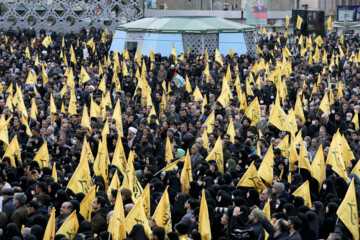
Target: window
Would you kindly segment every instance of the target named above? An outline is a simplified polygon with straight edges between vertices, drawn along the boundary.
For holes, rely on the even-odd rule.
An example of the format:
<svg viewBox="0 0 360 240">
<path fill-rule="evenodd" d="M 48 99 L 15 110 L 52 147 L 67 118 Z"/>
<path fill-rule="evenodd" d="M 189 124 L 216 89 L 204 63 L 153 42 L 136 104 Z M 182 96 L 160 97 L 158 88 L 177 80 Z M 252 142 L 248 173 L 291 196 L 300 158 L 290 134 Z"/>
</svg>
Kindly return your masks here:
<svg viewBox="0 0 360 240">
<path fill-rule="evenodd" d="M 324 10 L 325 8 L 325 0 L 320 0 L 320 10 Z"/>
<path fill-rule="evenodd" d="M 328 0 L 327 3 L 328 4 L 327 7 L 328 10 L 331 11 L 333 10 L 333 0 Z"/>
</svg>

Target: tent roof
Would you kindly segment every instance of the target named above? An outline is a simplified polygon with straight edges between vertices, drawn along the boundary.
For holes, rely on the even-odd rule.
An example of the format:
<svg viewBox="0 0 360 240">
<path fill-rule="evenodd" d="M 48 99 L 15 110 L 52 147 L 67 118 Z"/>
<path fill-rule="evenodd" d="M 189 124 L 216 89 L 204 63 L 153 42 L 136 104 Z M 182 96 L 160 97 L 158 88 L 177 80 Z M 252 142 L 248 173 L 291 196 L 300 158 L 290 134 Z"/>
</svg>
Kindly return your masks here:
<svg viewBox="0 0 360 240">
<path fill-rule="evenodd" d="M 253 31 L 256 29 L 251 26 L 238 23 L 221 18 L 215 17 L 155 17 L 153 18 L 145 18 L 119 26 L 118 25 L 117 30 L 122 30 L 128 32 L 140 32 L 163 33 L 235 33 L 247 31 Z"/>
</svg>

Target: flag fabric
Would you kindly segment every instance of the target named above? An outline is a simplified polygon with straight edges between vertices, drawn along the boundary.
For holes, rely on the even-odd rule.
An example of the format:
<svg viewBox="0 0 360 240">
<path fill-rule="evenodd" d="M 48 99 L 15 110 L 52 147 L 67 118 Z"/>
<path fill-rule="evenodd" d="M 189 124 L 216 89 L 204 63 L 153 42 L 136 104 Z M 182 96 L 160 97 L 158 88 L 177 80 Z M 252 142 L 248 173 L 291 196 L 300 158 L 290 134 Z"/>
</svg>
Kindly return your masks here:
<svg viewBox="0 0 360 240">
<path fill-rule="evenodd" d="M 188 93 L 192 93 L 192 88 L 188 77 L 186 74 L 186 90 Z"/>
<path fill-rule="evenodd" d="M 82 155 L 80 161 L 80 162 L 74 173 L 68 183 L 67 187 L 72 190 L 75 194 L 81 192 L 85 194 L 87 194 L 92 186 L 92 182 L 91 178 L 89 165 L 85 155 Z"/>
<path fill-rule="evenodd" d="M 327 25 L 328 31 L 332 30 L 333 26 L 332 25 L 332 19 L 330 15 L 327 21 Z"/>
<path fill-rule="evenodd" d="M 287 117 L 287 116 L 282 108 L 281 109 L 280 102 L 275 102 L 275 105 L 272 105 L 271 112 L 270 110 L 269 120 L 268 122 L 270 123 L 280 130 L 282 130 L 284 127 Z"/>
<path fill-rule="evenodd" d="M 96 176 L 102 176 L 104 180 L 105 184 L 105 190 L 107 190 L 108 186 L 108 171 L 109 157 L 108 153 L 107 146 L 106 138 L 103 138 L 103 140 L 99 142 L 98 146 L 98 152 L 96 158 L 94 162 L 93 169 Z"/>
<path fill-rule="evenodd" d="M 207 127 L 207 133 L 209 134 L 213 132 L 215 119 L 215 111 L 212 111 L 204 123 Z"/>
<path fill-rule="evenodd" d="M 205 194 L 205 190 L 203 188 L 202 192 L 202 196 L 201 199 L 199 215 L 199 231 L 202 240 L 211 240 L 211 233 L 210 222 L 209 218 L 208 207 Z"/>
<path fill-rule="evenodd" d="M 54 182 L 58 182 L 58 179 L 56 166 L 56 162 L 55 162 L 52 167 L 52 175 L 51 175 L 54 181 Z"/>
<path fill-rule="evenodd" d="M 191 162 L 189 151 L 187 151 L 187 153 L 185 157 L 184 164 L 180 177 L 180 181 L 181 187 L 183 193 L 189 193 L 190 186 L 190 182 L 193 181 L 192 173 Z"/>
<path fill-rule="evenodd" d="M 168 136 L 166 140 L 165 155 L 165 160 L 168 166 L 169 163 L 170 165 L 171 160 L 173 160 L 174 159 L 171 146 L 169 137 Z"/>
<path fill-rule="evenodd" d="M 83 199 L 80 204 L 80 211 L 79 213 L 83 216 L 84 220 L 91 222 L 91 212 L 93 211 L 92 206 L 93 200 L 95 199 L 96 193 L 96 185 L 92 186 L 90 190 Z"/>
<path fill-rule="evenodd" d="M 114 208 L 113 216 L 110 219 L 109 225 L 108 227 L 108 231 L 111 235 L 113 240 L 121 240 L 125 238 L 126 238 L 125 220 L 125 216 L 123 202 L 121 194 L 121 191 L 118 191 Z"/>
<path fill-rule="evenodd" d="M 308 155 L 308 153 L 303 141 L 301 141 L 300 149 L 299 160 L 298 165 L 299 163 L 299 168 L 307 169 L 311 174 L 312 171 Z"/>
<path fill-rule="evenodd" d="M 217 48 L 216 47 L 215 54 L 215 61 L 219 63 L 221 66 L 222 67 L 223 66 L 223 62 L 219 52 Z"/>
<path fill-rule="evenodd" d="M 300 16 L 299 14 L 297 17 L 296 29 L 297 28 L 299 30 L 301 30 L 301 28 L 303 20 Z"/>
<path fill-rule="evenodd" d="M 127 164 L 127 162 L 124 149 L 122 142 L 121 137 L 118 137 L 112 160 L 112 165 L 116 166 L 120 171 L 124 176 L 125 174 Z"/>
<path fill-rule="evenodd" d="M 351 123 L 352 121 L 355 125 L 355 129 L 358 131 L 360 129 L 359 126 L 359 121 L 358 112 L 355 112 L 354 117 L 353 116 Z"/>
<path fill-rule="evenodd" d="M 297 189 L 292 195 L 301 197 L 305 200 L 305 205 L 307 205 L 310 209 L 312 206 L 310 195 L 310 189 L 309 182 L 308 180 L 299 187 Z"/>
<path fill-rule="evenodd" d="M 290 20 L 290 18 L 286 13 L 286 30 L 288 28 Z"/>
<path fill-rule="evenodd" d="M 266 189 L 266 187 L 263 183 L 256 169 L 253 161 L 250 165 L 250 166 L 240 180 L 237 185 L 237 187 L 249 187 L 254 188 L 258 190 L 260 189 L 261 190 Z"/>
<path fill-rule="evenodd" d="M 115 174 L 113 175 L 112 180 L 108 188 L 107 193 L 108 197 L 110 197 L 112 189 L 113 190 L 117 190 L 119 189 L 121 184 L 120 185 L 120 181 L 118 176 L 118 172 L 119 171 L 115 170 Z"/>
<path fill-rule="evenodd" d="M 150 239 L 151 231 L 145 212 L 143 208 L 143 201 L 141 197 L 135 204 L 135 205 L 128 214 L 125 219 L 125 228 L 127 233 L 130 233 L 134 225 L 139 224 L 143 225 L 145 232 L 146 236 L 147 234 L 148 239 Z"/>
<path fill-rule="evenodd" d="M 55 207 L 53 207 L 51 213 L 49 220 L 48 220 L 44 235 L 43 236 L 43 240 L 53 240 L 55 237 L 55 214 L 56 210 Z"/>
<path fill-rule="evenodd" d="M 320 192 L 325 173 L 325 163 L 324 158 L 323 149 L 322 145 L 320 145 L 312 162 L 311 167 L 312 169 L 311 174 L 312 172 L 312 177 L 316 179 L 318 181 L 318 185 L 319 191 Z"/>
<path fill-rule="evenodd" d="M 359 238 L 359 230 L 357 201 L 354 182 L 354 178 L 353 178 L 345 196 L 336 213 L 340 219 L 351 233 L 353 237 L 354 240 L 360 239 Z"/>
<path fill-rule="evenodd" d="M 209 154 L 206 159 L 206 161 L 215 160 L 216 163 L 218 168 L 219 172 L 224 173 L 224 167 L 223 150 L 222 141 L 220 136 L 219 136 L 212 151 Z"/>
<path fill-rule="evenodd" d="M 167 186 L 162 196 L 160 201 L 157 206 L 152 218 L 156 223 L 156 225 L 165 229 L 165 235 L 167 236 L 168 233 L 172 231 L 171 211 L 170 207 L 170 203 L 168 191 L 169 186 Z"/>
<path fill-rule="evenodd" d="M 5 157 L 9 157 L 10 159 L 11 166 L 12 166 L 16 167 L 16 163 L 15 159 L 14 154 L 16 155 L 18 161 L 21 162 L 21 158 L 20 147 L 18 141 L 17 135 L 15 135 L 10 143 L 6 149 L 6 150 L 2 158 L 3 160 Z"/>
<path fill-rule="evenodd" d="M 251 121 L 251 126 L 256 126 L 256 123 L 260 122 L 261 114 L 259 102 L 257 96 L 251 103 L 245 111 L 245 115 L 250 118 L 252 122 Z"/>
<path fill-rule="evenodd" d="M 79 224 L 76 212 L 76 210 L 74 210 L 61 226 L 56 233 L 56 235 L 62 234 L 68 238 L 70 240 L 72 240 L 77 233 L 78 232 Z"/>
<path fill-rule="evenodd" d="M 337 134 L 335 134 L 331 143 L 326 162 L 327 165 L 331 165 L 332 166 L 332 170 L 337 173 L 340 177 L 344 178 L 345 180 L 346 181 L 348 177 L 347 174 L 345 167 L 344 161 L 342 157 L 341 150 L 339 143 L 337 138 L 338 138 Z"/>
<path fill-rule="evenodd" d="M 50 167 L 49 153 L 48 152 L 47 142 L 45 141 L 38 151 L 34 158 L 34 161 L 38 162 L 40 168 L 42 169 L 44 167 Z"/>
<path fill-rule="evenodd" d="M 175 71 L 173 76 L 172 79 L 177 87 L 179 88 L 183 88 L 181 87 L 185 86 L 186 82 L 182 76 Z"/>
<path fill-rule="evenodd" d="M 273 145 L 271 144 L 267 151 L 261 164 L 258 170 L 258 173 L 261 178 L 264 179 L 265 183 L 269 185 L 270 187 L 272 184 L 273 178 L 274 172 L 273 174 L 274 158 L 273 149 Z"/>
<path fill-rule="evenodd" d="M 325 113 L 329 115 L 330 113 L 330 104 L 328 95 L 325 91 L 325 93 L 321 102 L 319 108 L 320 109 Z"/>
<path fill-rule="evenodd" d="M 288 159 L 289 159 L 289 153 L 290 155 L 289 148 L 289 135 L 286 135 L 282 140 L 277 146 L 276 148 L 279 148 L 281 151 L 282 156 Z"/>
<path fill-rule="evenodd" d="M 229 123 L 228 128 L 226 133 L 229 134 L 230 138 L 230 142 L 233 143 L 234 143 L 234 139 L 236 135 L 234 126 L 233 122 L 233 118 L 231 118 Z"/>
</svg>

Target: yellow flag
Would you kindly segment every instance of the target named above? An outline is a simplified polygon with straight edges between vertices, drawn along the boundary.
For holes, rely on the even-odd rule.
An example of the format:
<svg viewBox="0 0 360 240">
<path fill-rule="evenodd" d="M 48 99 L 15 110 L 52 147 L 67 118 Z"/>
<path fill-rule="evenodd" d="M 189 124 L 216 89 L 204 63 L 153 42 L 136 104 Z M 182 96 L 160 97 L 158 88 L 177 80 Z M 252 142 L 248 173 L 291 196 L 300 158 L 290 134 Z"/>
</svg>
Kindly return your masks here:
<svg viewBox="0 0 360 240">
<path fill-rule="evenodd" d="M 300 149 L 299 160 L 299 168 L 307 169 L 311 174 L 311 168 L 309 159 L 306 148 L 303 141 L 301 141 Z"/>
<path fill-rule="evenodd" d="M 357 205 L 356 194 L 355 190 L 354 179 L 352 179 L 351 183 L 343 200 L 337 211 L 337 214 L 340 219 L 348 229 L 351 233 L 353 235 L 353 239 L 355 240 L 359 239 L 359 231 L 358 214 Z"/>
<path fill-rule="evenodd" d="M 319 187 L 319 193 L 321 188 L 325 173 L 325 163 L 324 158 L 322 145 L 320 145 L 315 156 L 311 165 L 312 171 L 311 170 L 312 176 L 312 177 L 316 179 L 318 181 Z"/>
<path fill-rule="evenodd" d="M 286 13 L 286 30 L 288 28 L 290 20 L 290 18 Z"/>
<path fill-rule="evenodd" d="M 277 146 L 276 148 L 279 148 L 281 151 L 282 156 L 286 157 L 284 158 L 289 158 L 289 153 L 290 155 L 289 148 L 289 135 L 286 135 L 282 140 Z"/>
<path fill-rule="evenodd" d="M 254 94 L 250 86 L 250 82 L 247 80 L 245 81 L 246 89 L 246 94 L 249 96 L 254 96 Z"/>
<path fill-rule="evenodd" d="M 182 187 L 182 192 L 185 193 L 189 193 L 190 186 L 190 182 L 193 181 L 192 172 L 191 161 L 189 151 L 188 149 L 186 156 L 185 157 L 184 165 L 180 176 L 180 183 Z"/>
<path fill-rule="evenodd" d="M 216 142 L 214 147 L 207 157 L 206 160 L 206 161 L 215 160 L 218 168 L 219 172 L 224 173 L 224 167 L 223 150 L 222 141 L 220 136 L 219 136 Z"/>
<path fill-rule="evenodd" d="M 16 154 L 17 159 L 20 163 L 21 162 L 21 158 L 20 147 L 18 142 L 17 135 L 15 135 L 10 143 L 6 149 L 6 150 L 4 154 L 2 159 L 6 158 L 4 157 L 9 157 L 10 159 L 11 166 L 12 166 L 16 167 L 16 163 L 15 161 L 14 154 Z"/>
<path fill-rule="evenodd" d="M 32 133 L 24 116 L 22 115 L 21 119 L 21 123 L 25 125 L 26 127 L 26 134 L 30 136 L 32 136 Z M 1 137 L 0 140 L 2 140 Z"/>
<path fill-rule="evenodd" d="M 106 74 L 103 75 L 105 76 L 103 76 L 101 81 L 98 87 L 98 89 L 102 91 L 102 93 L 105 93 L 106 89 Z"/>
<path fill-rule="evenodd" d="M 309 181 L 307 181 L 304 183 L 299 187 L 297 189 L 292 195 L 302 197 L 304 199 L 305 203 L 308 207 L 311 207 L 312 205 L 310 196 L 310 192 Z"/>
<path fill-rule="evenodd" d="M 118 190 L 120 187 L 121 186 L 120 181 L 118 175 L 118 171 L 116 170 L 108 189 L 107 192 L 108 197 L 110 197 L 112 189 L 113 190 Z"/>
<path fill-rule="evenodd" d="M 296 26 L 298 30 L 301 30 L 301 27 L 303 20 L 300 16 L 299 14 L 297 17 L 297 21 Z"/>
<path fill-rule="evenodd" d="M 205 190 L 203 188 L 202 193 L 202 195 L 200 207 L 199 218 L 199 231 L 202 240 L 211 240 L 211 233 L 210 222 L 209 218 L 208 207 L 205 194 Z"/>
<path fill-rule="evenodd" d="M 81 70 L 79 80 L 80 83 L 85 83 L 91 79 L 85 68 L 82 66 L 81 65 Z"/>
<path fill-rule="evenodd" d="M 204 123 L 206 126 L 207 124 L 207 133 L 212 133 L 214 128 L 215 116 L 215 111 L 212 111 Z"/>
<path fill-rule="evenodd" d="M 322 100 L 320 105 L 319 108 L 320 109 L 325 113 L 328 114 L 330 114 L 330 105 L 329 98 L 327 93 L 325 93 Z"/>
<path fill-rule="evenodd" d="M 287 116 L 284 111 L 281 107 L 279 102 L 275 103 L 276 104 L 272 106 L 269 118 L 269 123 L 270 123 L 280 130 L 282 130 L 284 127 L 287 117 Z"/>
<path fill-rule="evenodd" d="M 170 186 L 167 186 L 164 192 L 160 201 L 157 206 L 155 211 L 152 217 L 152 219 L 156 222 L 157 226 L 161 227 L 165 229 L 165 235 L 166 237 L 168 233 L 172 231 L 171 213 L 170 206 L 169 196 L 168 191 L 168 187 Z"/>
<path fill-rule="evenodd" d="M 81 202 L 80 205 L 80 213 L 84 218 L 84 220 L 91 222 L 91 212 L 93 211 L 92 206 L 93 200 L 95 199 L 96 193 L 96 187 L 95 185 L 91 187 L 90 191 L 89 191 Z"/>
<path fill-rule="evenodd" d="M 192 88 L 188 77 L 186 74 L 186 86 L 185 84 L 186 87 L 185 88 L 188 93 L 192 93 Z"/>
<path fill-rule="evenodd" d="M 34 158 L 34 161 L 38 162 L 39 165 L 41 169 L 44 167 L 50 167 L 49 153 L 48 152 L 47 142 L 45 141 L 38 151 Z"/>
<path fill-rule="evenodd" d="M 201 93 L 199 88 L 198 87 L 197 85 L 193 93 L 194 99 L 194 101 L 200 101 L 198 100 L 203 99 L 203 97 Z"/>
<path fill-rule="evenodd" d="M 300 97 L 300 95 L 298 95 L 296 101 L 294 111 L 295 115 L 302 119 L 302 122 L 305 123 L 305 118 L 303 110 L 302 103 Z"/>
<path fill-rule="evenodd" d="M 108 153 L 107 146 L 106 138 L 103 138 L 103 140 L 99 142 L 98 152 L 93 166 L 94 172 L 96 176 L 102 176 L 104 180 L 105 184 L 105 190 L 107 190 L 108 186 L 108 171 L 109 157 Z"/>
<path fill-rule="evenodd" d="M 228 128 L 226 133 L 230 135 L 230 142 L 234 143 L 234 139 L 236 135 L 234 126 L 233 122 L 233 118 L 231 118 L 229 123 Z"/>
<path fill-rule="evenodd" d="M 290 132 L 293 138 L 298 130 L 296 122 L 296 117 L 294 112 L 292 108 L 291 109 L 288 115 L 284 126 L 283 131 L 287 131 Z"/>
<path fill-rule="evenodd" d="M 118 133 L 118 135 L 122 137 L 124 136 L 123 133 L 122 116 L 120 103 L 120 99 L 117 100 L 117 101 L 114 109 L 112 118 L 116 120 L 116 126 Z"/>
<path fill-rule="evenodd" d="M 29 47 L 26 47 L 25 52 L 26 57 L 29 59 L 31 59 L 31 55 L 29 49 Z"/>
<path fill-rule="evenodd" d="M 129 233 L 130 233 L 134 225 L 139 224 L 141 224 L 144 228 L 146 234 L 149 240 L 150 238 L 151 240 L 150 234 L 151 236 L 151 230 L 143 208 L 143 202 L 142 198 L 139 198 L 135 205 L 128 214 L 125 219 L 125 224 L 126 232 Z"/>
<path fill-rule="evenodd" d="M 55 214 L 56 210 L 54 206 L 52 209 L 52 211 L 50 217 L 47 224 L 45 232 L 43 236 L 43 240 L 53 240 L 55 237 Z"/>
<path fill-rule="evenodd" d="M 258 170 L 258 173 L 261 178 L 264 179 L 265 183 L 267 183 L 269 186 L 272 185 L 273 175 L 274 156 L 273 151 L 273 145 L 271 144 L 267 151 L 261 164 Z"/>
<path fill-rule="evenodd" d="M 345 138 L 343 134 L 338 140 L 340 140 L 341 141 L 340 146 L 341 144 L 340 150 L 341 148 L 341 153 L 343 160 L 344 158 L 345 166 L 348 167 L 349 165 L 351 160 L 355 159 L 355 157 L 349 145 L 348 144 L 347 140 Z"/>
<path fill-rule="evenodd" d="M 91 150 L 90 145 L 87 141 L 86 137 L 84 137 L 84 140 L 81 153 L 81 157 L 83 157 L 87 160 L 86 161 L 94 163 L 92 162 L 94 162 L 94 158 Z"/>
<path fill-rule="evenodd" d="M 85 103 L 83 110 L 82 118 L 81 119 L 81 124 L 79 124 L 83 127 L 84 127 L 88 128 L 88 132 L 89 130 L 91 134 L 92 131 L 89 118 L 88 111 Z"/>
<path fill-rule="evenodd" d="M 261 114 L 259 102 L 257 96 L 251 103 L 245 111 L 245 115 L 250 118 L 252 122 L 251 121 L 251 126 L 256 126 L 256 123 L 260 121 Z"/>
<path fill-rule="evenodd" d="M 89 191 L 92 186 L 92 182 L 91 178 L 89 165 L 85 155 L 81 155 L 80 163 L 79 164 L 71 178 L 68 183 L 67 187 L 72 190 L 75 194 L 81 192 L 87 195 Z"/>
<path fill-rule="evenodd" d="M 65 221 L 61 226 L 59 230 L 56 233 L 56 235 L 62 234 L 66 236 L 69 240 L 72 240 L 77 233 L 78 232 L 79 224 L 78 219 L 76 214 L 76 210 L 74 210 L 71 214 Z"/>
<path fill-rule="evenodd" d="M 113 216 L 110 219 L 109 225 L 108 228 L 108 232 L 112 235 L 112 239 L 117 240 L 123 239 L 126 238 L 125 219 L 124 208 L 121 193 L 122 192 L 118 191 L 114 208 Z"/>
<path fill-rule="evenodd" d="M 299 155 L 297 153 L 296 148 L 296 144 L 292 139 L 291 145 L 290 143 L 289 159 L 290 166 L 290 170 L 294 170 L 294 163 L 297 161 L 299 161 Z"/>
<path fill-rule="evenodd" d="M 359 121 L 358 112 L 355 112 L 354 116 L 352 120 L 352 121 L 355 125 L 355 128 L 358 132 L 359 128 Z"/>
<path fill-rule="evenodd" d="M 55 162 L 52 167 L 52 175 L 51 175 L 54 181 L 54 182 L 58 182 L 58 179 L 56 167 L 56 162 Z"/>
<path fill-rule="evenodd" d="M 112 165 L 116 166 L 120 171 L 124 176 L 125 174 L 127 163 L 125 153 L 122 142 L 121 137 L 118 137 L 118 138 L 114 152 L 112 161 Z"/>
<path fill-rule="evenodd" d="M 223 68 L 223 62 L 219 52 L 217 48 L 216 47 L 215 54 L 215 61 L 218 62 Z"/>
<path fill-rule="evenodd" d="M 76 115 L 77 114 L 76 101 L 76 97 L 75 93 L 74 88 L 72 88 L 70 96 L 70 100 L 68 109 L 68 113 L 72 115 Z"/>
<path fill-rule="evenodd" d="M 327 21 L 327 23 L 328 31 L 332 30 L 333 26 L 332 25 L 332 20 L 330 15 Z"/>
<path fill-rule="evenodd" d="M 143 201 L 144 211 L 147 218 L 149 219 L 151 211 L 150 213 L 150 184 L 147 184 L 147 185 L 144 190 L 141 196 L 141 198 Z"/>
<path fill-rule="evenodd" d="M 353 174 L 356 174 L 359 178 L 360 176 L 360 161 L 358 161 L 355 166 L 354 165 L 351 173 Z"/>
<path fill-rule="evenodd" d="M 167 163 L 167 165 L 170 164 L 171 160 L 174 159 L 172 151 L 169 137 L 167 137 L 166 141 L 165 156 L 165 160 Z"/>
<path fill-rule="evenodd" d="M 266 189 L 266 187 L 262 181 L 256 169 L 253 161 L 250 165 L 250 166 L 245 173 L 238 183 L 237 186 L 238 187 L 247 187 L 254 188 L 258 190 L 261 189 L 261 190 Z"/>
<path fill-rule="evenodd" d="M 55 103 L 53 97 L 52 93 L 51 95 L 50 93 L 50 113 L 53 114 L 51 113 L 56 113 L 57 112 Z"/>
<path fill-rule="evenodd" d="M 330 146 L 326 163 L 327 164 L 332 166 L 332 170 L 338 174 L 339 176 L 344 178 L 345 180 L 346 181 L 348 177 L 347 174 L 345 167 L 344 161 L 342 156 L 341 151 L 340 143 L 338 134 L 335 134 L 331 143 Z"/>
<path fill-rule="evenodd" d="M 101 110 L 99 106 L 97 104 L 93 99 L 91 96 L 90 114 L 90 117 L 99 117 L 97 116 L 101 115 Z"/>
<path fill-rule="evenodd" d="M 229 49 L 229 53 L 231 60 L 233 58 L 234 54 L 234 53 L 230 47 Z"/>
</svg>

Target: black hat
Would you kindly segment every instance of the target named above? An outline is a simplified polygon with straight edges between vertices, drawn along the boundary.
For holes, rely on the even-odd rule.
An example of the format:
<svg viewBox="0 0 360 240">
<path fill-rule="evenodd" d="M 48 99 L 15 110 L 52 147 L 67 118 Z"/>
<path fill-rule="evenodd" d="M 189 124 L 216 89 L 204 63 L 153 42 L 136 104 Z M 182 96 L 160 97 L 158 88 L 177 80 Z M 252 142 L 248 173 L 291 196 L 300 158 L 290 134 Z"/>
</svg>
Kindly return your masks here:
<svg viewBox="0 0 360 240">
<path fill-rule="evenodd" d="M 39 208 L 39 206 L 38 202 L 37 202 L 33 200 L 29 202 L 27 206 L 28 207 L 33 207 L 35 210 Z"/>
<path fill-rule="evenodd" d="M 10 188 L 4 188 L 6 189 L 2 189 L 1 192 L 3 195 L 12 196 L 14 195 L 14 190 Z"/>
</svg>

